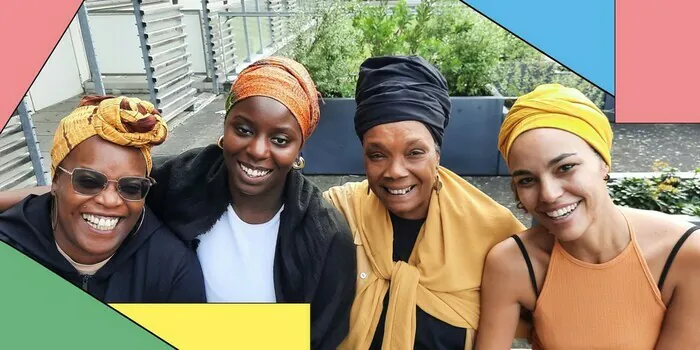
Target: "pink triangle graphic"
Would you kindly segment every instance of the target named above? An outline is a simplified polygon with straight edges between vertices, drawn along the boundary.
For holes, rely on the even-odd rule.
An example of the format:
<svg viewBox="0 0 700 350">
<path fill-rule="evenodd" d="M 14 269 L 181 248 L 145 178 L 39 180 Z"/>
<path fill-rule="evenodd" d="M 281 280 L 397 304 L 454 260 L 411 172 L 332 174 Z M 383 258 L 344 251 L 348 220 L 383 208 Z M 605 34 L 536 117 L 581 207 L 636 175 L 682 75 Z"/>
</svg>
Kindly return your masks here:
<svg viewBox="0 0 700 350">
<path fill-rule="evenodd" d="M 3 29 L 0 33 L 0 45 L 3 49 L 2 61 L 0 65 L 0 76 L 4 77 L 4 81 L 0 86 L 0 127 L 4 128 L 10 117 L 38 74 L 75 15 L 82 2 L 81 0 L 43 0 L 29 3 L 25 1 L 8 1 L 3 3 L 3 9 L 0 13 L 0 21 Z"/>
</svg>

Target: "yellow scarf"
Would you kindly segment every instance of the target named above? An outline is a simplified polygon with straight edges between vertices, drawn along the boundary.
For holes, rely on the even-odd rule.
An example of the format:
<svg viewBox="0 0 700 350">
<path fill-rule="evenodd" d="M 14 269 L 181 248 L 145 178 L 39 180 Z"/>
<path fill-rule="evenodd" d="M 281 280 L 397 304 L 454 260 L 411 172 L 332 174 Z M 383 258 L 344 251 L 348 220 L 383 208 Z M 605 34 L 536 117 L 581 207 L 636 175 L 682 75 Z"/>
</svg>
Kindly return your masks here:
<svg viewBox="0 0 700 350">
<path fill-rule="evenodd" d="M 367 181 L 335 187 L 324 193 L 324 197 L 343 213 L 349 224 L 358 247 L 358 280 L 356 296 L 351 312 L 350 332 L 340 349 L 369 349 L 381 314 L 385 295 L 390 293 L 383 343 L 385 349 L 413 349 L 416 329 L 416 306 L 433 316 L 453 326 L 467 329 L 466 349 L 473 348 L 474 330 L 478 327 L 480 306 L 480 285 L 486 255 L 494 245 L 525 228 L 510 211 L 449 170 L 441 167 L 438 172 L 443 187 L 438 191 L 433 191 L 427 217 L 408 262 L 392 262 L 393 232 L 389 214 L 381 201 L 368 189 Z"/>
</svg>

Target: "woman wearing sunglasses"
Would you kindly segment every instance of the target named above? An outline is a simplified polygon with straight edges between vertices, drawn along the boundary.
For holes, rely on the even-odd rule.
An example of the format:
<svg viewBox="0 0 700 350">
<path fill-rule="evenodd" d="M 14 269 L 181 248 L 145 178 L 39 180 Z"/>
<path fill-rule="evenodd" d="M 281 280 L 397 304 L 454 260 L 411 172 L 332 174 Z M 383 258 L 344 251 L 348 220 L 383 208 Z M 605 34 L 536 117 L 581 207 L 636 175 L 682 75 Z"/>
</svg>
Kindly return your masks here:
<svg viewBox="0 0 700 350">
<path fill-rule="evenodd" d="M 336 349 L 348 333 L 350 312 L 355 292 L 356 266 L 355 249 L 347 222 L 340 213 L 324 200 L 321 191 L 300 173 L 305 161 L 299 154 L 303 145 L 315 129 L 320 117 L 317 90 L 305 67 L 292 60 L 276 56 L 255 62 L 241 72 L 232 86 L 226 105 L 226 116 L 222 122 L 223 134 L 214 145 L 187 151 L 175 157 L 155 158 L 152 175 L 157 181 L 146 200 L 153 212 L 184 241 L 196 249 L 203 271 L 208 302 L 311 303 L 311 349 Z M 0 197 L 0 210 L 17 201 L 26 191 L 41 192 L 41 188 L 4 192 Z"/>
<path fill-rule="evenodd" d="M 52 182 L 49 193 L 29 196 L 0 215 L 0 240 L 22 252 L 95 297 L 105 302 L 205 302 L 203 275 L 196 254 L 185 245 L 155 217 L 145 205 L 145 199 L 155 181 L 148 177 L 152 166 L 150 148 L 163 142 L 167 135 L 167 127 L 152 104 L 132 98 L 85 97 L 79 107 L 61 121 L 55 135 L 51 153 Z"/>
</svg>

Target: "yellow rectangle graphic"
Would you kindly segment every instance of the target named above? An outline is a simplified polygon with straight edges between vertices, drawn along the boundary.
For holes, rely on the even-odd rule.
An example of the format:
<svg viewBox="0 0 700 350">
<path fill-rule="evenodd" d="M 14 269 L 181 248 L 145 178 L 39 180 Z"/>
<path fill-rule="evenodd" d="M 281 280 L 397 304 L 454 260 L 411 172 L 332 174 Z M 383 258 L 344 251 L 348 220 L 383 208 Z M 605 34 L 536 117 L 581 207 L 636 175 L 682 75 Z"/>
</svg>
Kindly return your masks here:
<svg viewBox="0 0 700 350">
<path fill-rule="evenodd" d="M 209 303 L 207 304 L 109 304 L 115 309 L 177 348 L 183 350 L 202 349 L 310 349 L 310 304 L 225 304 Z"/>
</svg>

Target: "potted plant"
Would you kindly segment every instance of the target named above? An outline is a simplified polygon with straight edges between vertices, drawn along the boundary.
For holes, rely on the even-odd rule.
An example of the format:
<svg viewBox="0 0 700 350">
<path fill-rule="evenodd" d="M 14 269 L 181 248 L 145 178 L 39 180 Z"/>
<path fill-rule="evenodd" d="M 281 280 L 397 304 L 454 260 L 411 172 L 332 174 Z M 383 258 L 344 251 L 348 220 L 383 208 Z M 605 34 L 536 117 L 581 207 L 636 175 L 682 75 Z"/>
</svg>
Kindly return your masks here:
<svg viewBox="0 0 700 350">
<path fill-rule="evenodd" d="M 392 5 L 386 0 L 375 3 L 352 0 L 324 2 L 314 15 L 317 25 L 297 37 L 285 53 L 307 67 L 324 99 L 321 108 L 322 117 L 317 131 L 305 146 L 303 153 L 308 162 L 304 171 L 308 174 L 364 174 L 361 146 L 353 131 L 354 93 L 359 65 L 368 57 L 383 55 L 420 55 L 438 68 L 448 81 L 452 103 L 452 116 L 442 149 L 442 163 L 460 175 L 481 176 L 504 175 L 507 171 L 503 165 L 497 150 L 497 135 L 505 113 L 504 102 L 528 92 L 541 83 L 558 82 L 581 89 L 596 101 L 599 90 L 554 62 L 535 49 L 457 0 L 423 0 L 414 8 L 410 8 L 404 0 L 400 0 Z M 302 15 L 293 26 L 301 28 L 311 19 Z"/>
</svg>

